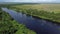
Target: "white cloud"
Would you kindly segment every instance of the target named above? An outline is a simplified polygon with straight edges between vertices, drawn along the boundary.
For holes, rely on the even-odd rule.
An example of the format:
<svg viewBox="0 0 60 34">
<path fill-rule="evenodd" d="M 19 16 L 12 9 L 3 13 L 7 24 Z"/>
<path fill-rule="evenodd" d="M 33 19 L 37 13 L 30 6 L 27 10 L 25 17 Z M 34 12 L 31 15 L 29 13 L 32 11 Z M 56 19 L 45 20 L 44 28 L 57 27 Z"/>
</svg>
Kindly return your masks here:
<svg viewBox="0 0 60 34">
<path fill-rule="evenodd" d="M 1 1 L 6 2 L 51 2 L 60 1 L 58 0 L 0 0 L 1 3 Z"/>
<path fill-rule="evenodd" d="M 32 1 L 39 2 L 52 2 L 57 0 L 34 0 Z"/>
</svg>

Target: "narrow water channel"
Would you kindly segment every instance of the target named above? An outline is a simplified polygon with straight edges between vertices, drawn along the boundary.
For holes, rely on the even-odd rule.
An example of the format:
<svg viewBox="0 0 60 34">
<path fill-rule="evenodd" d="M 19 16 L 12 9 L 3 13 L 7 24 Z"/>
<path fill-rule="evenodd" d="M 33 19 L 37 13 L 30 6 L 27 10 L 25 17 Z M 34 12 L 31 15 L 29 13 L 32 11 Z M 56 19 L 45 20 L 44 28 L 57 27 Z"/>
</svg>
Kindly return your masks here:
<svg viewBox="0 0 60 34">
<path fill-rule="evenodd" d="M 16 11 L 5 8 L 2 8 L 2 10 L 8 13 L 9 15 L 10 13 L 10 16 L 16 20 L 18 22 L 22 24 L 26 25 L 26 27 L 30 29 L 35 31 L 36 32 L 38 33 L 36 34 L 60 34 L 60 26 L 56 24 L 53 24 L 52 22 L 41 19 L 36 18 L 28 15 L 16 12 Z"/>
</svg>

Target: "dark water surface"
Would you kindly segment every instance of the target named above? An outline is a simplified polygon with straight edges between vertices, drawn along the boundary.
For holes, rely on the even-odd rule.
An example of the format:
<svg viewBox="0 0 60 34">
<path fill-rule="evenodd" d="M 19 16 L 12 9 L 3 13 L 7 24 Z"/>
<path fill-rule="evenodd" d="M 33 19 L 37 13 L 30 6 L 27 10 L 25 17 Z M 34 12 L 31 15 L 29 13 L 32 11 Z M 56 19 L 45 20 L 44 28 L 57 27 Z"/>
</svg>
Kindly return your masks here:
<svg viewBox="0 0 60 34">
<path fill-rule="evenodd" d="M 60 34 L 60 26 L 56 24 L 53 24 L 52 22 L 41 19 L 36 18 L 31 16 L 29 16 L 25 14 L 19 13 L 15 11 L 7 9 L 8 8 L 2 8 L 2 10 L 10 14 L 12 18 L 13 18 L 20 23 L 26 25 L 26 27 L 30 29 L 35 31 L 36 32 L 38 33 L 36 34 Z"/>
</svg>

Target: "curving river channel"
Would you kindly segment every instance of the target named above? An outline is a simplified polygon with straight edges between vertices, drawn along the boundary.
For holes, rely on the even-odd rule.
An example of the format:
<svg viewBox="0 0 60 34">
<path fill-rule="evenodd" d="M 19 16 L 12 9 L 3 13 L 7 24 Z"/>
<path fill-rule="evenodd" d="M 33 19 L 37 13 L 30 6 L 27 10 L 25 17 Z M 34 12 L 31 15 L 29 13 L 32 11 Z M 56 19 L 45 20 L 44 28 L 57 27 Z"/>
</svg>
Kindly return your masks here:
<svg viewBox="0 0 60 34">
<path fill-rule="evenodd" d="M 33 30 L 38 34 L 60 34 L 60 25 L 55 24 L 49 21 L 48 21 L 41 19 L 36 18 L 28 15 L 16 12 L 16 11 L 5 8 L 2 8 L 2 10 L 8 13 L 9 13 L 9 16 L 10 14 L 12 18 L 13 18 L 20 23 L 26 25 L 26 27 L 32 30 Z"/>
</svg>

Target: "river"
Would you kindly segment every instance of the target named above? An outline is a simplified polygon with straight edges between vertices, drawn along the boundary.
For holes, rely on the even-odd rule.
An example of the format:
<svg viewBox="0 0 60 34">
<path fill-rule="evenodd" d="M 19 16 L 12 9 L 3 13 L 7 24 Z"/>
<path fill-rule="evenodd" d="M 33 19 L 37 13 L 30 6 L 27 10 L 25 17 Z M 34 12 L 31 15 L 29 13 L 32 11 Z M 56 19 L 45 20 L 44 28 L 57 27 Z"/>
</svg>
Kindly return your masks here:
<svg viewBox="0 0 60 34">
<path fill-rule="evenodd" d="M 58 25 L 55 23 L 53 23 L 49 21 L 41 19 L 35 18 L 35 17 L 24 14 L 16 12 L 16 11 L 5 8 L 2 8 L 2 10 L 6 12 L 13 18 L 18 22 L 25 25 L 26 27 L 34 31 L 38 34 L 60 34 L 60 25 Z"/>
</svg>

